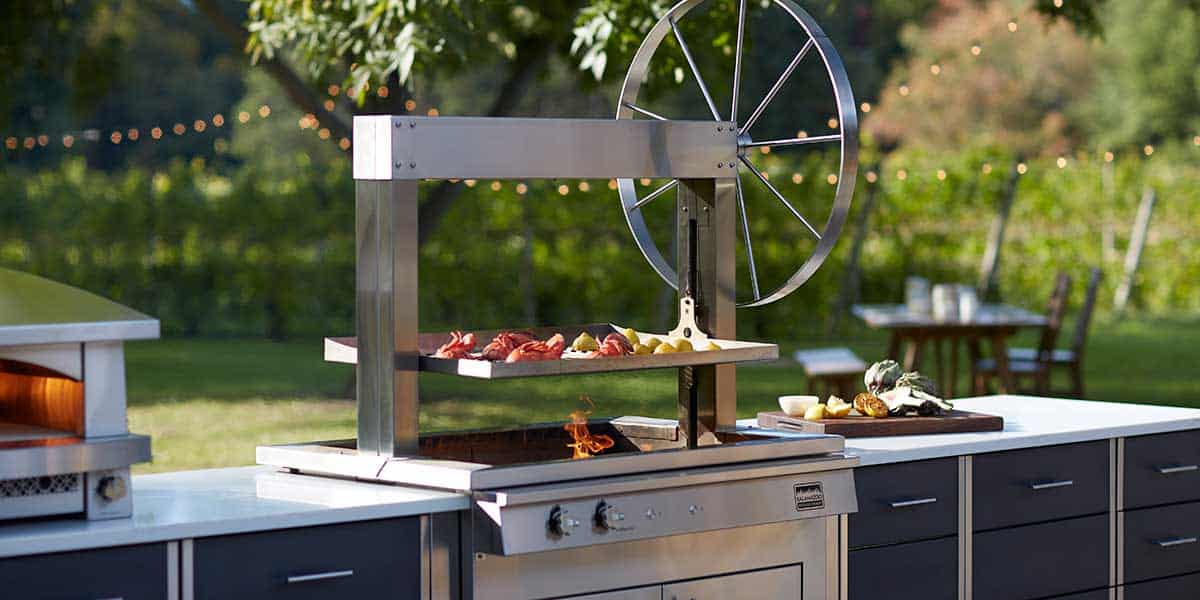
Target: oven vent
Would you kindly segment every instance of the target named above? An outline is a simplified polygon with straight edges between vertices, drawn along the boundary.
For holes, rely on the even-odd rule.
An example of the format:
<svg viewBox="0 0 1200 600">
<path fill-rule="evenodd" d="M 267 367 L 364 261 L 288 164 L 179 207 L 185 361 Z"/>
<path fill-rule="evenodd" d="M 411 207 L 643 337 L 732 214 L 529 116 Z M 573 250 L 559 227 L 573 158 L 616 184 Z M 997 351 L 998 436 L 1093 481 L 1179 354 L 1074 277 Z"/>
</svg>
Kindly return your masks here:
<svg viewBox="0 0 1200 600">
<path fill-rule="evenodd" d="M 12 498 L 69 493 L 79 491 L 81 483 L 79 473 L 47 476 L 0 480 L 0 498 Z"/>
</svg>

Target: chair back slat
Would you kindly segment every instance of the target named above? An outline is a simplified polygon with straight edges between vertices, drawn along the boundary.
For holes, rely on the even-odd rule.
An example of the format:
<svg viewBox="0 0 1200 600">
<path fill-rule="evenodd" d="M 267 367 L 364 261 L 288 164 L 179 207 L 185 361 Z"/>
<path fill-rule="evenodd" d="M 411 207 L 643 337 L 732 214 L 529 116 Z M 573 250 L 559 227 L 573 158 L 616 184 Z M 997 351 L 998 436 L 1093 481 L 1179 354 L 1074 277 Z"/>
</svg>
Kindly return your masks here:
<svg viewBox="0 0 1200 600">
<path fill-rule="evenodd" d="M 1093 267 L 1090 271 L 1089 279 L 1084 302 L 1077 319 L 1072 341 L 1071 349 L 1077 361 L 1082 356 L 1086 342 L 1090 325 L 1098 294 L 1099 287 L 1103 278 L 1102 269 Z"/>
<path fill-rule="evenodd" d="M 1067 307 L 1071 284 L 1071 277 L 1065 273 L 1059 273 L 1056 277 L 1055 285 L 1046 309 L 1046 323 L 1042 330 L 1041 336 L 1038 347 L 1038 356 L 1040 361 L 1046 362 L 1050 361 L 1062 327 Z"/>
</svg>

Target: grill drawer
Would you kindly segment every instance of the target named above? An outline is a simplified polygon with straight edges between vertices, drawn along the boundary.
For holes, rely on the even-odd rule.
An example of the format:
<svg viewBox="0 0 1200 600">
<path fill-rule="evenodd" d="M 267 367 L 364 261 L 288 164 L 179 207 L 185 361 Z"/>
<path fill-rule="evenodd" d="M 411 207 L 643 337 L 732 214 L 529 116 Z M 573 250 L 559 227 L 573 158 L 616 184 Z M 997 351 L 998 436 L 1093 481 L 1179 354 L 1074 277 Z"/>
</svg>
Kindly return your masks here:
<svg viewBox="0 0 1200 600">
<path fill-rule="evenodd" d="M 852 549 L 954 535 L 957 531 L 958 507 L 958 458 L 950 458 L 861 468 L 855 470 L 855 484 L 858 496 L 859 512 L 849 516 L 849 544 Z"/>
<path fill-rule="evenodd" d="M 1109 503 L 1109 441 L 1103 441 L 976 455 L 973 460 L 974 529 L 978 531 L 1107 512 Z"/>
<path fill-rule="evenodd" d="M 420 527 L 418 518 L 405 518 L 283 530 L 261 533 L 203 538 L 195 541 L 195 598 L 199 600 L 239 598 L 273 599 L 408 598 L 418 598 L 420 589 Z"/>
<path fill-rule="evenodd" d="M 1163 434 L 1127 438 L 1125 442 L 1125 484 L 1124 495 L 1126 508 L 1137 508 L 1172 503 L 1200 500 L 1200 429 Z"/>
<path fill-rule="evenodd" d="M 1194 574 L 1186 576 L 1176 577 L 1124 586 L 1124 600 L 1194 600 L 1200 592 L 1200 574 Z"/>
<path fill-rule="evenodd" d="M 0 598 L 36 598 L 40 600 L 74 600 L 82 598 L 122 598 L 126 600 L 160 600 L 168 595 L 168 572 L 166 544 L 148 544 L 94 550 L 0 559 Z"/>
<path fill-rule="evenodd" d="M 886 598 L 896 600 L 952 600 L 957 597 L 958 587 L 957 562 L 958 537 L 853 551 L 849 552 L 848 566 L 849 572 L 848 592 L 850 600 L 874 600 Z"/>
<path fill-rule="evenodd" d="M 1136 581 L 1200 571 L 1200 502 L 1180 505 L 1162 507 L 1125 512 L 1125 581 Z"/>
<path fill-rule="evenodd" d="M 1109 535 L 1107 514 L 981 533 L 974 535 L 972 572 L 974 600 L 1009 600 L 1067 594 L 1106 587 L 1109 580 Z"/>
</svg>

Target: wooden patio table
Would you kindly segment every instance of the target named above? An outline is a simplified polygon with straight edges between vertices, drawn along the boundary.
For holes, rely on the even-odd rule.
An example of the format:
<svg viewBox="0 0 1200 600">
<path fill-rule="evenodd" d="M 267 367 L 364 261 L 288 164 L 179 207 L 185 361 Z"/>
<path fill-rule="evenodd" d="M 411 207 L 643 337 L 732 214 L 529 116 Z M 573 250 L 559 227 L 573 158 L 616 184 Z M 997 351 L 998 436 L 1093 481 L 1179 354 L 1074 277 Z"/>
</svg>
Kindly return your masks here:
<svg viewBox="0 0 1200 600">
<path fill-rule="evenodd" d="M 982 304 L 972 321 L 950 320 L 936 320 L 930 315 L 911 312 L 902 304 L 889 305 L 854 305 L 851 312 L 873 329 L 890 330 L 891 336 L 886 357 L 900 361 L 901 344 L 907 344 L 902 362 L 906 371 L 918 370 L 924 346 L 932 344 L 936 353 L 938 380 L 947 399 L 955 397 L 960 343 L 965 342 L 971 364 L 981 358 L 980 343 L 985 340 L 989 343 L 1001 388 L 999 393 L 1010 393 L 1016 389 L 1009 366 L 1007 340 L 1022 328 L 1042 327 L 1047 323 L 1044 316 L 1014 306 L 999 304 Z M 943 359 L 942 343 L 945 339 L 951 342 L 949 366 Z"/>
</svg>

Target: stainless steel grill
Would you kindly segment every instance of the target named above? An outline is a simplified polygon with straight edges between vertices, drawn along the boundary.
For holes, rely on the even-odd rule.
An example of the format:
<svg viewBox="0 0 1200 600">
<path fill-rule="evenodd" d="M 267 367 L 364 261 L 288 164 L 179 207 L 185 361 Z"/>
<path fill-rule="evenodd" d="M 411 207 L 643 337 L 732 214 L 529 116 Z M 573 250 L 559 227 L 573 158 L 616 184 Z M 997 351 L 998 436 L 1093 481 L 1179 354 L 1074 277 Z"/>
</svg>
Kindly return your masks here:
<svg viewBox="0 0 1200 600">
<path fill-rule="evenodd" d="M 561 598 L 585 593 L 589 599 L 692 597 L 789 598 L 836 598 L 845 591 L 840 578 L 846 514 L 857 510 L 851 469 L 857 462 L 843 455 L 843 439 L 835 436 L 752 432 L 737 429 L 735 363 L 776 359 L 777 345 L 736 340 L 734 309 L 777 302 L 808 279 L 832 249 L 848 210 L 857 167 L 856 114 L 850 87 L 837 53 L 815 22 L 791 0 L 774 0 L 767 7 L 796 22 L 803 47 L 748 119 L 739 123 L 738 101 L 746 1 L 738 2 L 734 102 L 728 119 L 721 116 L 676 24 L 704 0 L 683 0 L 664 15 L 638 51 L 622 92 L 616 120 L 356 117 L 354 161 L 357 221 L 357 338 L 327 338 L 326 359 L 357 365 L 358 437 L 353 440 L 258 448 L 258 462 L 298 472 L 463 491 L 473 497 L 473 508 L 464 514 L 432 517 L 426 532 L 429 596 L 477 598 Z M 679 294 L 679 324 L 670 334 L 694 341 L 717 340 L 721 350 L 660 355 L 506 363 L 430 356 L 447 335 L 418 333 L 418 180 L 431 179 L 615 178 L 634 239 L 651 265 Z M 481 379 L 576 374 L 671 367 L 678 370 L 677 420 L 626 417 L 588 422 L 590 430 L 612 437 L 613 446 L 593 458 L 573 461 L 562 422 L 491 431 L 420 434 L 417 376 L 421 371 Z M 813 254 L 777 287 L 760 290 L 738 171 L 747 168 L 817 240 Z M 817 228 L 759 173 L 748 153 L 754 148 L 830 143 L 840 150 L 841 163 L 828 219 Z M 822 62 L 837 109 L 837 135 L 755 142 L 749 130 L 809 51 Z M 651 58 L 666 35 L 676 37 L 715 120 L 673 121 L 635 104 Z M 678 271 L 670 266 L 652 240 L 640 208 L 674 189 Z M 749 298 L 739 302 L 736 291 L 739 222 L 752 284 Z M 584 330 L 600 338 L 615 327 L 594 324 L 549 328 L 570 338 Z M 669 178 L 671 183 L 639 198 L 634 179 Z M 494 332 L 478 332 L 484 343 Z"/>
<path fill-rule="evenodd" d="M 150 460 L 150 438 L 127 432 L 123 340 L 158 338 L 159 322 L 142 314 L 79 289 L 20 272 L 0 269 L 0 519 L 80 513 L 91 520 L 129 516 L 133 507 L 128 491 L 129 465 Z"/>
</svg>

